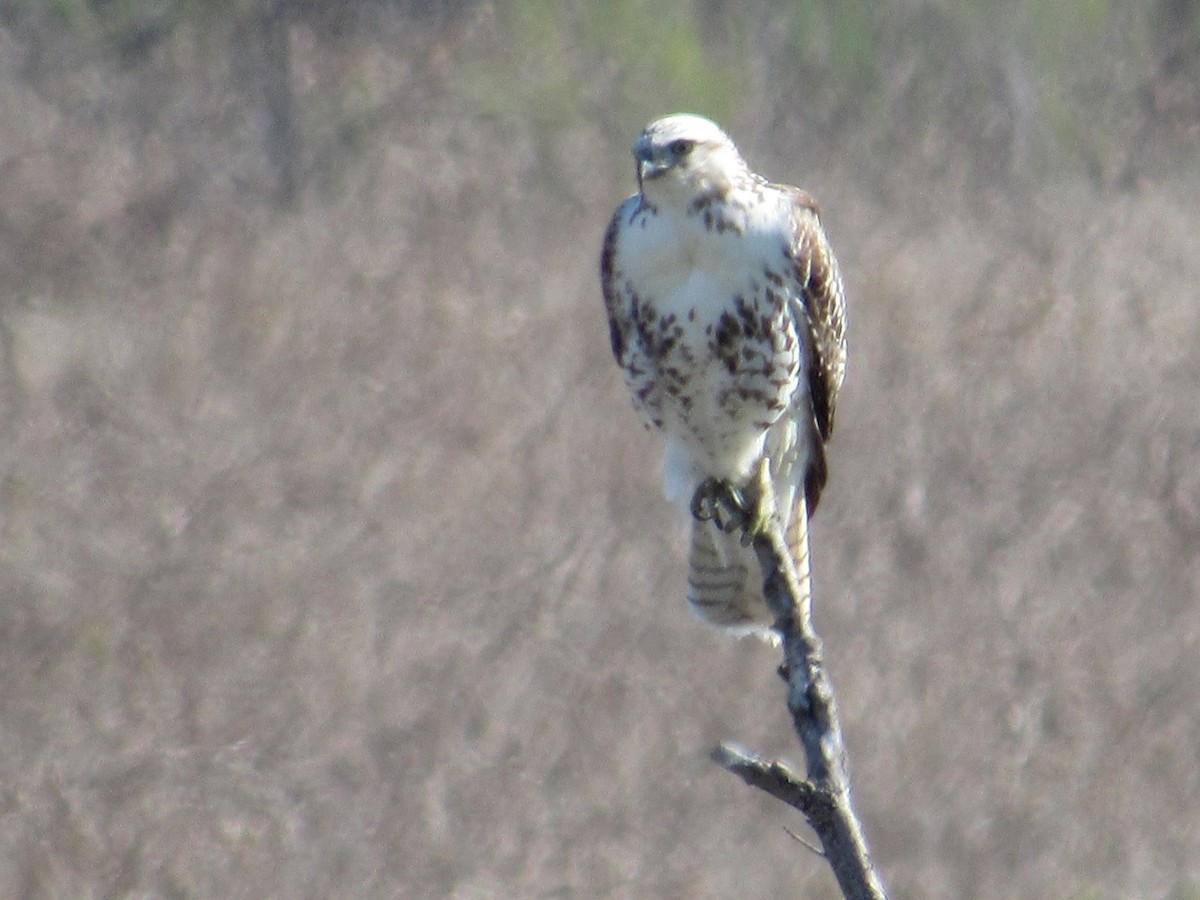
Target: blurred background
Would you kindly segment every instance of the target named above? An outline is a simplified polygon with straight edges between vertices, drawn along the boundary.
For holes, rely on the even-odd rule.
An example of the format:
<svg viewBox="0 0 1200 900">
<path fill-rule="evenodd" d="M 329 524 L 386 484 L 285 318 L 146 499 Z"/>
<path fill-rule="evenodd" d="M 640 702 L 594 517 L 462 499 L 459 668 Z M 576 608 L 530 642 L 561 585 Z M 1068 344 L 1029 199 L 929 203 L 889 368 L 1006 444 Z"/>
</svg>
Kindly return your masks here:
<svg viewBox="0 0 1200 900">
<path fill-rule="evenodd" d="M 706 754 L 724 738 L 799 760 L 770 648 L 710 632 L 685 611 L 682 525 L 660 494 L 661 439 L 641 429 L 609 352 L 595 266 L 610 211 L 635 185 L 628 144 L 649 118 L 684 109 L 719 119 L 758 171 L 816 194 L 846 275 L 851 357 L 814 542 L 816 615 L 846 726 L 857 804 L 893 898 L 1200 898 L 1200 2 L 983 0 L 568 0 L 0 0 L 0 896 L 18 898 L 837 897 L 827 866 L 788 835 L 800 816 L 716 768 Z"/>
</svg>

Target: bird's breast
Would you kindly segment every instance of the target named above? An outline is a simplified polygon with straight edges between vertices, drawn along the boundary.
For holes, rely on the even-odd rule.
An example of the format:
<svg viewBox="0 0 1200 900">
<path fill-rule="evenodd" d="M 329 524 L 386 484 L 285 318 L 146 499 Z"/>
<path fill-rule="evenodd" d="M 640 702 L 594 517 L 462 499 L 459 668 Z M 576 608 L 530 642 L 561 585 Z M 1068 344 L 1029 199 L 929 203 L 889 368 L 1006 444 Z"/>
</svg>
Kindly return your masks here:
<svg viewBox="0 0 1200 900">
<path fill-rule="evenodd" d="M 635 403 L 651 423 L 684 442 L 711 471 L 737 471 L 759 450 L 764 432 L 789 408 L 800 377 L 800 345 L 784 279 L 771 273 L 767 253 L 778 246 L 754 235 L 722 233 L 687 220 L 659 216 L 632 230 L 629 251 L 619 261 L 626 301 L 628 350 L 624 365 Z"/>
<path fill-rule="evenodd" d="M 677 216 L 659 215 L 646 220 L 640 228 L 635 225 L 627 251 L 619 262 L 628 284 L 638 295 L 652 298 L 661 313 L 680 315 L 695 311 L 697 315 L 716 314 L 734 297 L 756 292 L 761 288 L 767 253 L 764 240 L 707 229 L 696 219 Z"/>
</svg>

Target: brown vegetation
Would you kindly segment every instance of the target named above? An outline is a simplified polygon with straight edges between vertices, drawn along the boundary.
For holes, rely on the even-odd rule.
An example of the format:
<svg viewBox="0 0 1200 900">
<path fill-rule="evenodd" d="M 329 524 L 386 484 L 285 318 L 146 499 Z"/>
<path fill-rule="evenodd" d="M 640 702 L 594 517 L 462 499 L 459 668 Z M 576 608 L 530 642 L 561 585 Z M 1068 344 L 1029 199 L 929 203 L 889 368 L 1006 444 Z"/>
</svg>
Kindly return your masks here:
<svg viewBox="0 0 1200 900">
<path fill-rule="evenodd" d="M 639 428 L 609 355 L 594 270 L 607 214 L 631 187 L 626 143 L 643 121 L 581 115 L 567 122 L 482 110 L 448 85 L 486 50 L 494 23 L 468 17 L 421 26 L 402 3 L 332 25 L 309 12 L 288 25 L 297 146 L 280 152 L 256 66 L 210 25 L 188 25 L 130 58 L 0 2 L 0 896 L 22 897 L 834 897 L 830 874 L 784 831 L 798 819 L 715 769 L 708 750 L 731 737 L 771 753 L 796 756 L 770 649 L 721 637 L 687 617 L 679 533 L 659 489 L 660 441 Z M 727 122 L 756 168 L 819 197 L 849 285 L 851 359 L 822 507 L 813 525 L 817 620 L 841 706 L 860 812 L 893 898 L 1191 897 L 1200 881 L 1200 173 L 1178 108 L 1130 164 L 1119 144 L 1095 166 L 1047 165 L 1008 138 L 999 167 L 950 121 L 895 137 L 888 157 L 856 151 L 854 123 L 811 133 L 796 105 L 759 95 L 753 122 Z"/>
</svg>

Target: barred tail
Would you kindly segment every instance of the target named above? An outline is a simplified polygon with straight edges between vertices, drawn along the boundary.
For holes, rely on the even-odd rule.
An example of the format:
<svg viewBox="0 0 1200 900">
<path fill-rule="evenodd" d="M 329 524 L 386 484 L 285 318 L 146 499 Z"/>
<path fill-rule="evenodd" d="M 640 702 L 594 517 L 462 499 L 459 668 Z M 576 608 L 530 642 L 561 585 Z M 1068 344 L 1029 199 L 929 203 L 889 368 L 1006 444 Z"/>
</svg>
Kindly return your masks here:
<svg viewBox="0 0 1200 900">
<path fill-rule="evenodd" d="M 767 632 L 774 619 L 763 597 L 761 573 L 753 549 L 741 546 L 738 534 L 726 534 L 707 521 L 693 521 L 688 564 L 688 584 L 687 597 L 690 608 L 700 618 L 713 626 L 741 633 Z"/>
<path fill-rule="evenodd" d="M 697 616 L 713 626 L 743 634 L 757 633 L 770 638 L 774 633 L 770 630 L 776 618 L 764 598 L 761 572 L 753 548 L 741 546 L 740 534 L 725 534 L 710 521 L 693 521 L 688 566 L 688 604 Z M 790 517 L 786 515 L 784 537 L 795 567 L 801 594 L 796 600 L 806 605 L 811 597 L 811 574 L 808 533 L 808 508 L 802 496 L 793 504 Z"/>
</svg>

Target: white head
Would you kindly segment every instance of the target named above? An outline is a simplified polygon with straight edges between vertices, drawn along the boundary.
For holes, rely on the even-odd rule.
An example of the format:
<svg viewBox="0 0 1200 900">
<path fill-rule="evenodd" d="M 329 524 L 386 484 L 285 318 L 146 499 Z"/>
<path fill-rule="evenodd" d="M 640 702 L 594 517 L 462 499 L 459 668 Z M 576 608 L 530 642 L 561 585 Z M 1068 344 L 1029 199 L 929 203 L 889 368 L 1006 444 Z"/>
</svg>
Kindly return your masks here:
<svg viewBox="0 0 1200 900">
<path fill-rule="evenodd" d="M 637 162 L 638 184 L 643 194 L 680 193 L 690 196 L 715 190 L 723 192 L 737 180 L 748 175 L 749 171 L 730 138 L 711 120 L 691 114 L 677 114 L 658 119 L 646 127 L 634 142 L 632 151 Z"/>
</svg>

